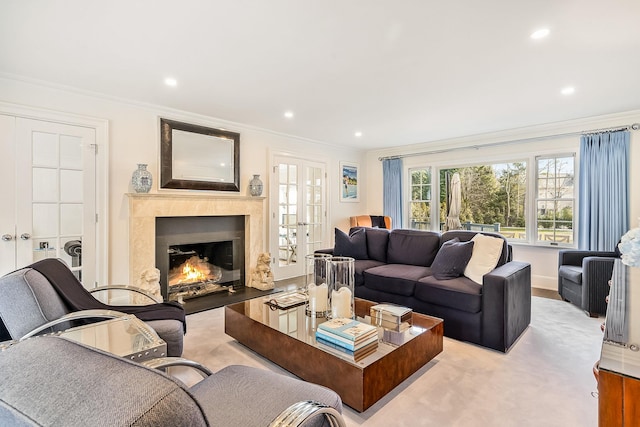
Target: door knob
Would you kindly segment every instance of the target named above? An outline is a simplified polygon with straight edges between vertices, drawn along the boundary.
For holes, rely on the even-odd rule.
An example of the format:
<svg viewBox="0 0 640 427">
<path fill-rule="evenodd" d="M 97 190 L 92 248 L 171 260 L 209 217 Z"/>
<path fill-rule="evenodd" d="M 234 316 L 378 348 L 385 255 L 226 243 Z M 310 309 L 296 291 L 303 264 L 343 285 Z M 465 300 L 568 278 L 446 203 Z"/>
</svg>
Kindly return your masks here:
<svg viewBox="0 0 640 427">
<path fill-rule="evenodd" d="M 23 240 L 29 240 L 31 237 L 31 235 L 27 233 L 22 233 L 24 234 L 21 234 L 20 238 Z"/>
<path fill-rule="evenodd" d="M 14 236 L 9 234 L 5 234 L 3 235 L 2 235 L 1 239 L 4 241 L 9 241 L 13 240 L 13 238 Z"/>
</svg>

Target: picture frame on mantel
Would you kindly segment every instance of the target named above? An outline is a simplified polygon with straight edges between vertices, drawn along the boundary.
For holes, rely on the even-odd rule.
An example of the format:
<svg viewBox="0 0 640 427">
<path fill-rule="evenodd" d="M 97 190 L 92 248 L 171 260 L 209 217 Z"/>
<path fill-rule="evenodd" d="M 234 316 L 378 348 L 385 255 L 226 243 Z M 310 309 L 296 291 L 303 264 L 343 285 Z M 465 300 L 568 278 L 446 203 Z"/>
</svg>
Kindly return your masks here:
<svg viewBox="0 0 640 427">
<path fill-rule="evenodd" d="M 161 144 L 161 155 L 160 188 L 197 190 L 240 191 L 240 133 L 160 118 Z"/>
<path fill-rule="evenodd" d="M 340 202 L 359 202 L 359 165 L 356 163 L 340 162 Z"/>
</svg>

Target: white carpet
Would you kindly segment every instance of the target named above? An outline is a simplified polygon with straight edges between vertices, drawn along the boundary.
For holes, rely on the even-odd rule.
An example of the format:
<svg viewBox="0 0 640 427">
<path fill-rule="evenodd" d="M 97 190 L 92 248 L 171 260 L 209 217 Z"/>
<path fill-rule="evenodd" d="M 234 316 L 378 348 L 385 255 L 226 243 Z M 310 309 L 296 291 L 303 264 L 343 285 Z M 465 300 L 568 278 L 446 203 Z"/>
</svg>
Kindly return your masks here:
<svg viewBox="0 0 640 427">
<path fill-rule="evenodd" d="M 368 410 L 360 414 L 345 406 L 345 416 L 348 426 L 520 426 L 588 427 L 597 425 L 597 399 L 592 396 L 597 387 L 591 369 L 599 357 L 602 334 L 599 327 L 603 320 L 590 318 L 573 305 L 562 301 L 538 297 L 532 297 L 532 323 L 507 355 L 467 343 L 445 338 L 443 352 Z M 187 315 L 188 330 L 185 340 L 184 357 L 198 361 L 215 371 L 230 364 L 241 364 L 259 367 L 286 374 L 287 372 L 239 344 L 224 334 L 223 308 Z M 181 368 L 171 372 L 188 383 L 195 380 L 196 375 Z"/>
</svg>

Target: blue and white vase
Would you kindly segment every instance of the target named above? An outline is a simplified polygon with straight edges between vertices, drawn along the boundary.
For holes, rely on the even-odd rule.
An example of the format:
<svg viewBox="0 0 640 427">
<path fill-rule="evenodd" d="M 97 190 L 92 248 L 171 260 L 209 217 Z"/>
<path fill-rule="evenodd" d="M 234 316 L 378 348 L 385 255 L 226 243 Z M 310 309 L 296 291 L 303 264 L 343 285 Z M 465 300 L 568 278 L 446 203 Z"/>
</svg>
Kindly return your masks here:
<svg viewBox="0 0 640 427">
<path fill-rule="evenodd" d="M 254 174 L 249 184 L 249 189 L 250 195 L 256 197 L 261 195 L 263 191 L 263 182 L 259 179 L 260 175 L 258 174 Z"/>
<path fill-rule="evenodd" d="M 133 172 L 131 181 L 133 188 L 136 193 L 147 193 L 151 190 L 153 180 L 152 175 L 147 169 L 147 164 L 138 164 L 137 169 Z"/>
</svg>

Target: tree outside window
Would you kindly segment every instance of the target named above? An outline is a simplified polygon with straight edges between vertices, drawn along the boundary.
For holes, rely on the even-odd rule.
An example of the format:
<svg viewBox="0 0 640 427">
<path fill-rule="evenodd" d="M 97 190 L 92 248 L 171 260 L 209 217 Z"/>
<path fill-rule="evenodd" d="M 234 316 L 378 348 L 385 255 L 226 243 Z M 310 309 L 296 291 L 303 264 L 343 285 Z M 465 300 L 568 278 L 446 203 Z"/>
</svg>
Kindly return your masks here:
<svg viewBox="0 0 640 427">
<path fill-rule="evenodd" d="M 430 213 L 431 205 L 431 168 L 422 168 L 418 169 L 409 169 L 410 179 L 410 187 L 411 196 L 409 214 L 410 228 L 414 229 L 427 230 L 431 230 L 431 217 Z"/>
<path fill-rule="evenodd" d="M 461 208 L 459 218 L 463 229 L 473 230 L 496 231 L 511 239 L 526 239 L 526 224 L 527 174 L 526 161 L 503 163 L 440 170 L 440 218 L 441 230 L 448 214 L 450 196 L 449 191 L 449 185 L 450 177 L 456 172 L 460 175 L 461 187 Z"/>
</svg>

